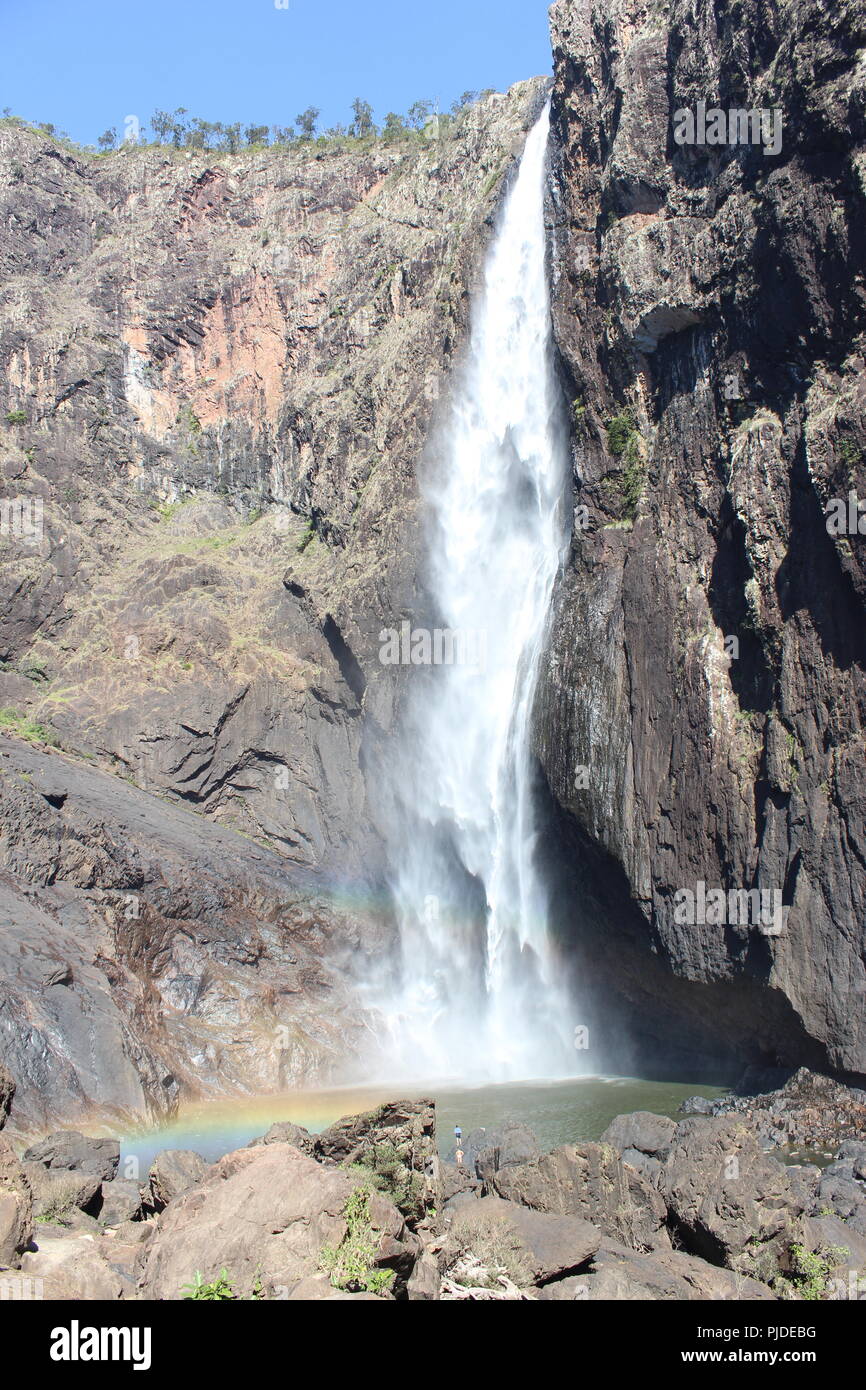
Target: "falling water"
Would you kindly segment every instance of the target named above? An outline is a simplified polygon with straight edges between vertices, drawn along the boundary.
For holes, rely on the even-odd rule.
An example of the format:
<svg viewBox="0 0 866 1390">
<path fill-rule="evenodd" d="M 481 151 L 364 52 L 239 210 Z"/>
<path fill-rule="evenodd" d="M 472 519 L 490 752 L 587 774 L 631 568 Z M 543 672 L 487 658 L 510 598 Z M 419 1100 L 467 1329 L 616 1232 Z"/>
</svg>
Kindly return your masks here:
<svg viewBox="0 0 866 1390">
<path fill-rule="evenodd" d="M 456 660 L 448 665 L 447 639 L 440 654 L 445 663 L 413 669 L 399 755 L 390 780 L 398 784 L 393 847 L 393 893 L 400 929 L 401 960 L 382 1005 L 387 1022 L 390 1066 L 399 1074 L 505 1080 L 576 1072 L 571 1016 L 549 934 L 549 901 L 536 861 L 538 834 L 529 729 L 551 595 L 566 543 L 564 496 L 567 450 L 563 404 L 554 368 L 543 212 L 549 115 L 547 109 L 529 134 L 519 171 L 502 210 L 473 312 L 468 358 L 460 374 L 439 443 L 439 461 L 425 487 L 429 521 L 429 583 L 438 623 L 453 634 Z"/>
</svg>

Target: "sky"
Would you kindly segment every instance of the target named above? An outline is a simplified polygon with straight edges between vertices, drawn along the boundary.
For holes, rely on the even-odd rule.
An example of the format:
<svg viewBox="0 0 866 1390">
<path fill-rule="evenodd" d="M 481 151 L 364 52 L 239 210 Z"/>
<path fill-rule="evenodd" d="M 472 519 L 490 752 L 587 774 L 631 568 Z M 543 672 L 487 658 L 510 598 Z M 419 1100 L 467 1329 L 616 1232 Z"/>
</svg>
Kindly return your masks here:
<svg viewBox="0 0 866 1390">
<path fill-rule="evenodd" d="M 438 101 L 442 111 L 466 90 L 505 89 L 513 83 L 551 70 L 547 15 L 549 0 L 375 0 L 287 0 L 228 0 L 0 0 L 0 107 L 34 122 L 50 122 L 82 144 L 92 144 L 110 126 L 122 134 L 127 116 L 135 115 L 144 126 L 153 110 L 186 107 L 191 116 L 231 124 L 294 125 L 296 115 L 311 105 L 321 110 L 320 129 L 350 121 L 353 97 L 369 100 L 380 123 L 389 109 L 402 113 L 416 100 Z"/>
</svg>

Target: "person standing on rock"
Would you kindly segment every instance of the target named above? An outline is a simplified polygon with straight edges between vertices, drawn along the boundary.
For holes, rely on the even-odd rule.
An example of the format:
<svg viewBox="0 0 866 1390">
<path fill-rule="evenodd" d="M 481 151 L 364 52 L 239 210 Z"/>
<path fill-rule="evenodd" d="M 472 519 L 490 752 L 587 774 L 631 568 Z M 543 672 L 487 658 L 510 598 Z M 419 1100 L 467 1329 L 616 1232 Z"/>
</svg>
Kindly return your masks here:
<svg viewBox="0 0 866 1390">
<path fill-rule="evenodd" d="M 454 1128 L 454 1134 L 456 1143 L 459 1148 L 462 1138 L 462 1129 L 458 1123 Z"/>
</svg>

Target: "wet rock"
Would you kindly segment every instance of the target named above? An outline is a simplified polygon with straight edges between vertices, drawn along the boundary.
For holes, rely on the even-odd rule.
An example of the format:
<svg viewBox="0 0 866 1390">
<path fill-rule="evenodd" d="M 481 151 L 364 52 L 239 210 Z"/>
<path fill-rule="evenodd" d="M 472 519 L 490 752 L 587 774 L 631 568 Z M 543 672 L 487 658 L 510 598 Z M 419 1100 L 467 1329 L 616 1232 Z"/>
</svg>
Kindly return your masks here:
<svg viewBox="0 0 866 1390">
<path fill-rule="evenodd" d="M 150 1200 L 155 1210 L 161 1210 L 173 1200 L 201 1182 L 210 1167 L 201 1155 L 192 1150 L 164 1150 L 157 1155 L 149 1171 Z"/>
</svg>

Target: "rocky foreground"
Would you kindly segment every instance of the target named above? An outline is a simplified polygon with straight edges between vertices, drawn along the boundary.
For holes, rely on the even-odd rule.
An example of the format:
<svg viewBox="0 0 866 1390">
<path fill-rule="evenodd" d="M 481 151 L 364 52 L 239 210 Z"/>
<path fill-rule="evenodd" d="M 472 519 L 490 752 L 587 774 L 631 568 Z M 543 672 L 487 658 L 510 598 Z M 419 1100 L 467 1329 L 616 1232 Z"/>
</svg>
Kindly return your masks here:
<svg viewBox="0 0 866 1390">
<path fill-rule="evenodd" d="M 211 1166 L 191 1150 L 159 1153 L 145 1179 L 120 1176 L 118 1144 L 61 1131 L 19 1154 L 0 1136 L 0 1264 L 4 1297 L 56 1299 L 135 1299 L 688 1300 L 861 1299 L 866 1295 L 866 1094 L 802 1070 L 774 1094 L 714 1102 L 694 1101 L 680 1122 L 643 1111 L 617 1117 L 599 1139 L 541 1153 L 535 1135 L 518 1120 L 468 1135 L 460 1164 L 438 1158 L 434 1102 L 398 1100 L 367 1114 L 345 1118 L 317 1136 L 286 1122 Z M 787 1162 L 766 1147 L 773 1142 L 788 1146 L 821 1143 L 830 1166 Z M 0 1124 L 6 1119 L 15 1089 L 10 1076 L 0 1071 Z"/>
</svg>

